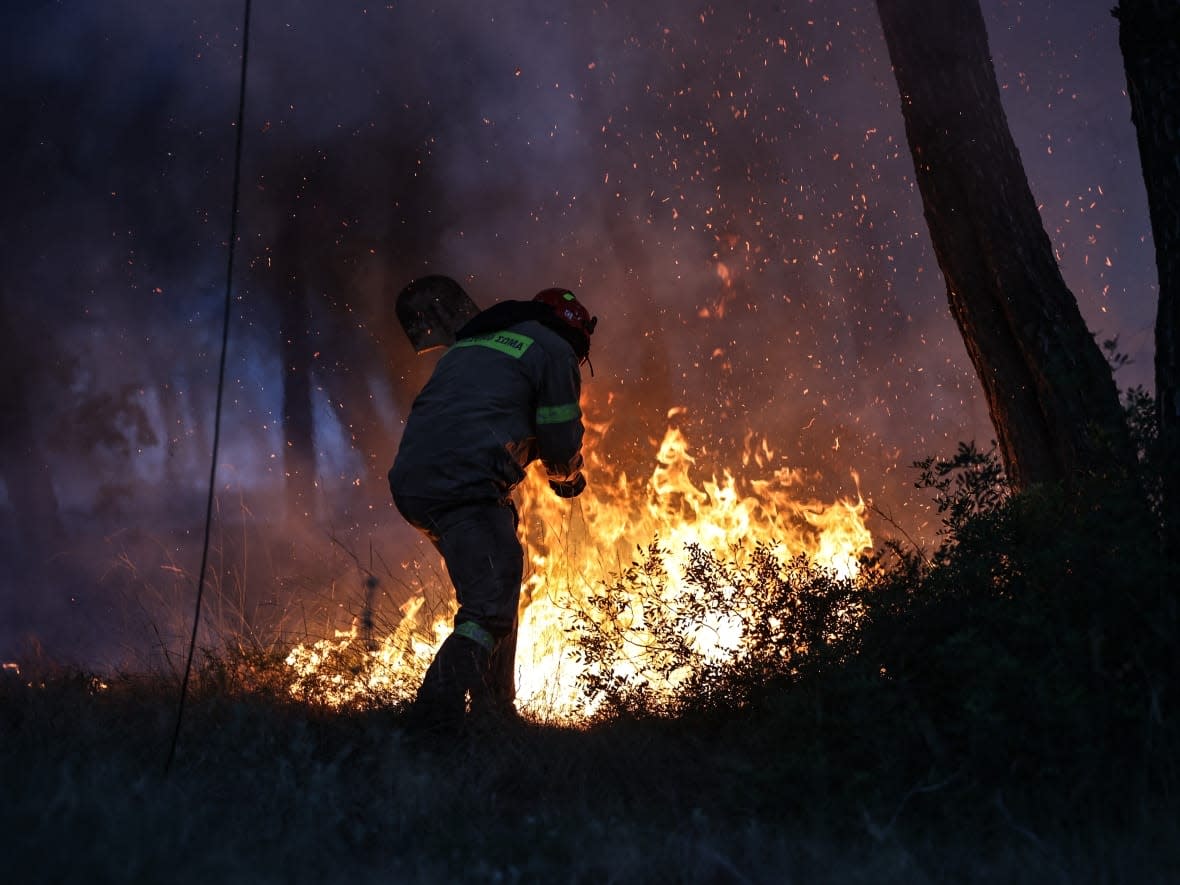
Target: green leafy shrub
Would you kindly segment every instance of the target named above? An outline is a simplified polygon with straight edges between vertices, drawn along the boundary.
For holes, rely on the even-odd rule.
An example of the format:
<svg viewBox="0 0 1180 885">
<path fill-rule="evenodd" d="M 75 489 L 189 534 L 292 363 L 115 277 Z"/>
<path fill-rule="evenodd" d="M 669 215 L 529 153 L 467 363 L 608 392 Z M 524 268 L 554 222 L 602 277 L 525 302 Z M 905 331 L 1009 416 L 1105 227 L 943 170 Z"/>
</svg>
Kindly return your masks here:
<svg viewBox="0 0 1180 885">
<path fill-rule="evenodd" d="M 856 579 L 838 579 L 803 559 L 782 563 L 763 547 L 724 558 L 690 547 L 685 591 L 670 593 L 656 544 L 600 593 L 596 617 L 581 622 L 574 637 L 588 664 L 583 690 L 604 700 L 604 715 L 680 717 L 697 721 L 779 723 L 785 743 L 814 773 L 818 760 L 838 755 L 844 785 L 953 781 L 970 790 L 995 790 L 1025 779 L 1048 787 L 1056 802 L 1103 802 L 1132 779 L 1144 791 L 1175 788 L 1177 731 L 1172 713 L 1180 660 L 1173 571 L 1141 521 L 1116 519 L 1141 504 L 1116 497 L 1131 492 L 1096 486 L 1104 497 L 1081 498 L 1054 487 L 1012 495 L 994 454 L 963 444 L 951 459 L 918 462 L 919 486 L 932 490 L 944 524 L 938 548 L 931 554 L 896 543 L 866 559 Z M 744 641 L 734 654 L 704 655 L 692 640 L 693 628 L 710 616 L 740 621 Z M 641 598 L 644 638 L 639 665 L 625 607 Z"/>
</svg>

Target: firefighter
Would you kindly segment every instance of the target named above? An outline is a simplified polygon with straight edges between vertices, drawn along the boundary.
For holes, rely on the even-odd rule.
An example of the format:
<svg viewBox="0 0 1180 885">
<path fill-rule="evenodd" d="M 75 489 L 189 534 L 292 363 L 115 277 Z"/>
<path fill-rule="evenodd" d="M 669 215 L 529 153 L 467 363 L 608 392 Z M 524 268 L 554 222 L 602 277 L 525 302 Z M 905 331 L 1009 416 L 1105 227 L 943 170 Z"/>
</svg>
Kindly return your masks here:
<svg viewBox="0 0 1180 885">
<path fill-rule="evenodd" d="M 568 289 L 548 288 L 529 301 L 503 301 L 476 315 L 456 333 L 456 343 L 444 354 L 411 409 L 389 479 L 394 502 L 402 516 L 432 542 L 443 558 L 459 602 L 453 631 L 440 648 L 425 675 L 412 708 L 414 722 L 433 730 L 456 731 L 464 724 L 469 699 L 473 716 L 514 717 L 517 614 L 523 571 L 523 551 L 517 535 L 518 514 L 511 495 L 531 462 L 541 460 L 554 493 L 568 499 L 584 491 L 579 367 L 588 361 L 590 339 L 597 321 Z"/>
</svg>

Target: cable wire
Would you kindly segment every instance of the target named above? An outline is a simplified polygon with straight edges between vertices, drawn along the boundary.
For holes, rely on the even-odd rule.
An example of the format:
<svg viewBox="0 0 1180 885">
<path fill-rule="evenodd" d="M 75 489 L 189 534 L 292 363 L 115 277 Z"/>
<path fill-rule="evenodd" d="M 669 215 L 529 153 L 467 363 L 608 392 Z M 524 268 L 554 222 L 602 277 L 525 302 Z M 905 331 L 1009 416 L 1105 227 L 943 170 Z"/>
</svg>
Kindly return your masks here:
<svg viewBox="0 0 1180 885">
<path fill-rule="evenodd" d="M 165 767 L 165 774 L 170 771 L 175 755 L 180 733 L 200 621 L 202 602 L 207 572 L 218 460 L 232 302 L 232 285 L 239 205 L 241 166 L 249 45 L 251 0 L 245 0 L 235 152 L 223 319 L 215 411 L 211 461 L 205 517 L 204 537 L 192 630 L 182 682 L 174 730 Z"/>
</svg>

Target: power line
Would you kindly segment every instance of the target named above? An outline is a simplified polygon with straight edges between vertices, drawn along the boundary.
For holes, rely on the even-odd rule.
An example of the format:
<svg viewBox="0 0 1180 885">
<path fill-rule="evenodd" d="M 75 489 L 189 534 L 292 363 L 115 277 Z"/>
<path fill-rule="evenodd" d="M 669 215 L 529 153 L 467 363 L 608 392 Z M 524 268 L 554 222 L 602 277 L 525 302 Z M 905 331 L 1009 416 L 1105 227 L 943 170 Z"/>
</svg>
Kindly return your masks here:
<svg viewBox="0 0 1180 885">
<path fill-rule="evenodd" d="M 245 0 L 235 153 L 223 320 L 212 446 L 212 452 L 205 517 L 204 537 L 192 630 L 180 693 L 175 726 L 165 768 L 166 773 L 170 771 L 178 743 L 197 638 L 207 571 L 218 459 L 232 301 L 232 285 L 239 205 L 240 182 L 250 27 L 251 0 Z"/>
</svg>

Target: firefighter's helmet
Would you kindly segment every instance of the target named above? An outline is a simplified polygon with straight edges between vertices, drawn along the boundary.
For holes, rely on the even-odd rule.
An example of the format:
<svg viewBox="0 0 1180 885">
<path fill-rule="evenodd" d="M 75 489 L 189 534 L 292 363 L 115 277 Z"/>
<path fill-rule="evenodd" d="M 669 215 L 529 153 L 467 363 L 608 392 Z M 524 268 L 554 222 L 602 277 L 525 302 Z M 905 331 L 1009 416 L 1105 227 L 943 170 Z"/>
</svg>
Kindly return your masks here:
<svg viewBox="0 0 1180 885">
<path fill-rule="evenodd" d="M 547 288 L 534 296 L 534 301 L 543 303 L 550 307 L 558 318 L 573 329 L 585 336 L 588 342 L 597 324 L 597 317 L 592 316 L 586 308 L 577 299 L 573 292 L 563 288 Z"/>
</svg>

